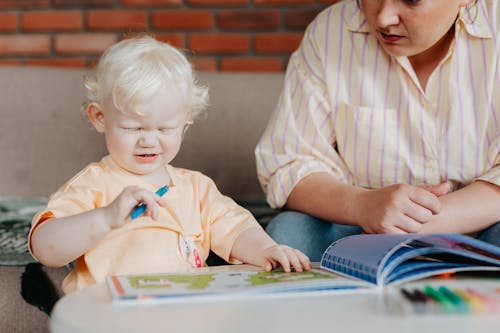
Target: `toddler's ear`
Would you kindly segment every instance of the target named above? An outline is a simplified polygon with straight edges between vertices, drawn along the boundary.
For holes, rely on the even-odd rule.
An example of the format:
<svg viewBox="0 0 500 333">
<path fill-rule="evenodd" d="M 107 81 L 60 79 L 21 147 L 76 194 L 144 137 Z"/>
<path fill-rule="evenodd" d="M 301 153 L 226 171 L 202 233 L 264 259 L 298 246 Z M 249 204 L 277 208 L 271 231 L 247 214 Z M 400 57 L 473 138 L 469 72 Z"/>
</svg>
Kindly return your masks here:
<svg viewBox="0 0 500 333">
<path fill-rule="evenodd" d="M 87 107 L 87 111 L 86 109 L 87 115 L 89 120 L 95 128 L 99 133 L 103 133 L 105 128 L 104 123 L 104 114 L 100 106 L 96 103 L 90 103 Z"/>
</svg>

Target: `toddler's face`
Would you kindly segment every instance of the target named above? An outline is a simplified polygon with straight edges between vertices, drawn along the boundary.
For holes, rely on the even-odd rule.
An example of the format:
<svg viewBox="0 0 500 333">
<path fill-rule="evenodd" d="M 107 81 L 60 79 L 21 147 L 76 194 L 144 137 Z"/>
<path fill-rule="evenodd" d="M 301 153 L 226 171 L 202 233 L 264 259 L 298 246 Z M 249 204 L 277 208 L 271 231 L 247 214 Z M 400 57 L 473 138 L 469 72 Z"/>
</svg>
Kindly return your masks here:
<svg viewBox="0 0 500 333">
<path fill-rule="evenodd" d="M 139 106 L 138 110 L 142 115 L 130 112 L 123 113 L 113 108 L 104 112 L 105 126 L 104 130 L 108 151 L 115 162 L 128 171 L 140 175 L 153 175 L 157 172 L 163 172 L 165 164 L 170 163 L 177 154 L 180 148 L 185 126 L 190 117 L 184 95 L 173 92 L 161 92 L 150 101 Z"/>
</svg>

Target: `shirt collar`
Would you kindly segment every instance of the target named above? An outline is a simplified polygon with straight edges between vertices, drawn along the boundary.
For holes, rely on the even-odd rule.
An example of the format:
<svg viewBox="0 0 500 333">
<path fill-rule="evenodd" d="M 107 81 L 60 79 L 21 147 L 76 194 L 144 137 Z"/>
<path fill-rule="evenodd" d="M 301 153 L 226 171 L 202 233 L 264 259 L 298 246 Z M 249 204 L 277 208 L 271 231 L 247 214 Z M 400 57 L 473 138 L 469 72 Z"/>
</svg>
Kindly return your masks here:
<svg viewBox="0 0 500 333">
<path fill-rule="evenodd" d="M 488 23 L 490 22 L 487 11 L 485 7 L 483 2 L 478 2 L 473 8 L 469 9 L 465 8 L 465 7 L 460 10 L 459 16 L 456 23 L 463 26 L 466 32 L 472 36 L 479 38 L 492 38 L 493 34 L 490 26 Z"/>
<path fill-rule="evenodd" d="M 101 163 L 106 166 L 115 173 L 126 179 L 130 185 L 135 185 L 143 187 L 149 190 L 156 191 L 159 185 L 157 184 L 152 184 L 139 179 L 137 176 L 122 168 L 116 163 L 110 155 L 108 155 L 102 158 Z M 177 170 L 172 166 L 166 163 L 165 167 L 170 178 L 170 184 L 160 184 L 161 186 L 166 185 L 170 187 L 174 187 L 179 181 L 179 176 Z"/>
<path fill-rule="evenodd" d="M 345 5 L 345 9 L 344 22 L 346 25 L 348 30 L 359 33 L 367 33 L 370 31 L 364 13 L 360 9 L 356 1 L 352 0 L 353 1 L 348 1 Z"/>
<path fill-rule="evenodd" d="M 169 187 L 175 187 L 179 182 L 179 175 L 177 169 L 169 164 L 168 163 L 165 167 L 170 178 L 170 182 Z"/>
<path fill-rule="evenodd" d="M 489 19 L 486 9 L 483 4 L 484 3 L 478 2 L 475 8 L 470 9 L 462 8 L 460 11 L 456 24 L 463 26 L 466 32 L 472 36 L 479 38 L 492 38 L 493 35 L 490 27 L 488 23 Z M 346 3 L 344 19 L 344 22 L 348 30 L 357 33 L 369 33 L 370 31 L 366 18 L 358 6 L 356 1 L 353 0 Z"/>
</svg>

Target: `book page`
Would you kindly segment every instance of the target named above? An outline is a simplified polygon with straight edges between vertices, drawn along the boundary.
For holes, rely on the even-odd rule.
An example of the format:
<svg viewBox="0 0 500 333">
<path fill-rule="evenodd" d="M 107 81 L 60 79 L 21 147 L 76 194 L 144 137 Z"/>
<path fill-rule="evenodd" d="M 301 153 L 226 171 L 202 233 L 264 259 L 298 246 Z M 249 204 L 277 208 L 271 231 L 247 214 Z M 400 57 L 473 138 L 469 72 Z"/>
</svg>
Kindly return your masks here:
<svg viewBox="0 0 500 333">
<path fill-rule="evenodd" d="M 286 273 L 282 271 L 274 271 L 268 272 L 242 269 L 238 270 L 233 269 L 225 271 L 209 271 L 175 274 L 160 274 L 142 275 L 112 276 L 107 278 L 107 284 L 114 301 L 150 300 L 161 298 L 173 298 L 198 296 L 232 296 L 236 295 L 263 294 L 310 292 L 326 290 L 345 290 L 367 288 L 367 284 L 362 283 L 317 269 L 313 269 L 309 271 Z"/>
</svg>

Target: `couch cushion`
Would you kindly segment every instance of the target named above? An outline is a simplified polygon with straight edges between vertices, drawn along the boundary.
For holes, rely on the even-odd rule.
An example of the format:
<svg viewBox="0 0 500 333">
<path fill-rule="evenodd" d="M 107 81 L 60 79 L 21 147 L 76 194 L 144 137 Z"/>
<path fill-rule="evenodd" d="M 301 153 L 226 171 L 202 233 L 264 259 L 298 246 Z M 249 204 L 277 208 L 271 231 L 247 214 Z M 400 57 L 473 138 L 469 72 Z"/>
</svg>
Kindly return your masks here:
<svg viewBox="0 0 500 333">
<path fill-rule="evenodd" d="M 21 296 L 21 276 L 24 271 L 24 267 L 18 267 L 0 266 L 0 331 L 5 332 L 48 332 L 48 315 L 35 306 L 27 303 Z M 54 269 L 50 268 L 44 268 L 45 271 L 59 294 L 62 295 L 60 287 L 62 280 L 67 273 L 67 268 Z"/>
<path fill-rule="evenodd" d="M 2 120 L 0 124 L 0 171 L 0 195 L 45 196 L 53 192 L 66 180 L 89 162 L 98 158 L 105 153 L 104 145 L 101 137 L 84 119 L 80 111 L 80 106 L 83 100 L 82 79 L 87 71 L 52 68 L 37 68 L 4 67 L 0 69 L 0 93 Z"/>
</svg>

